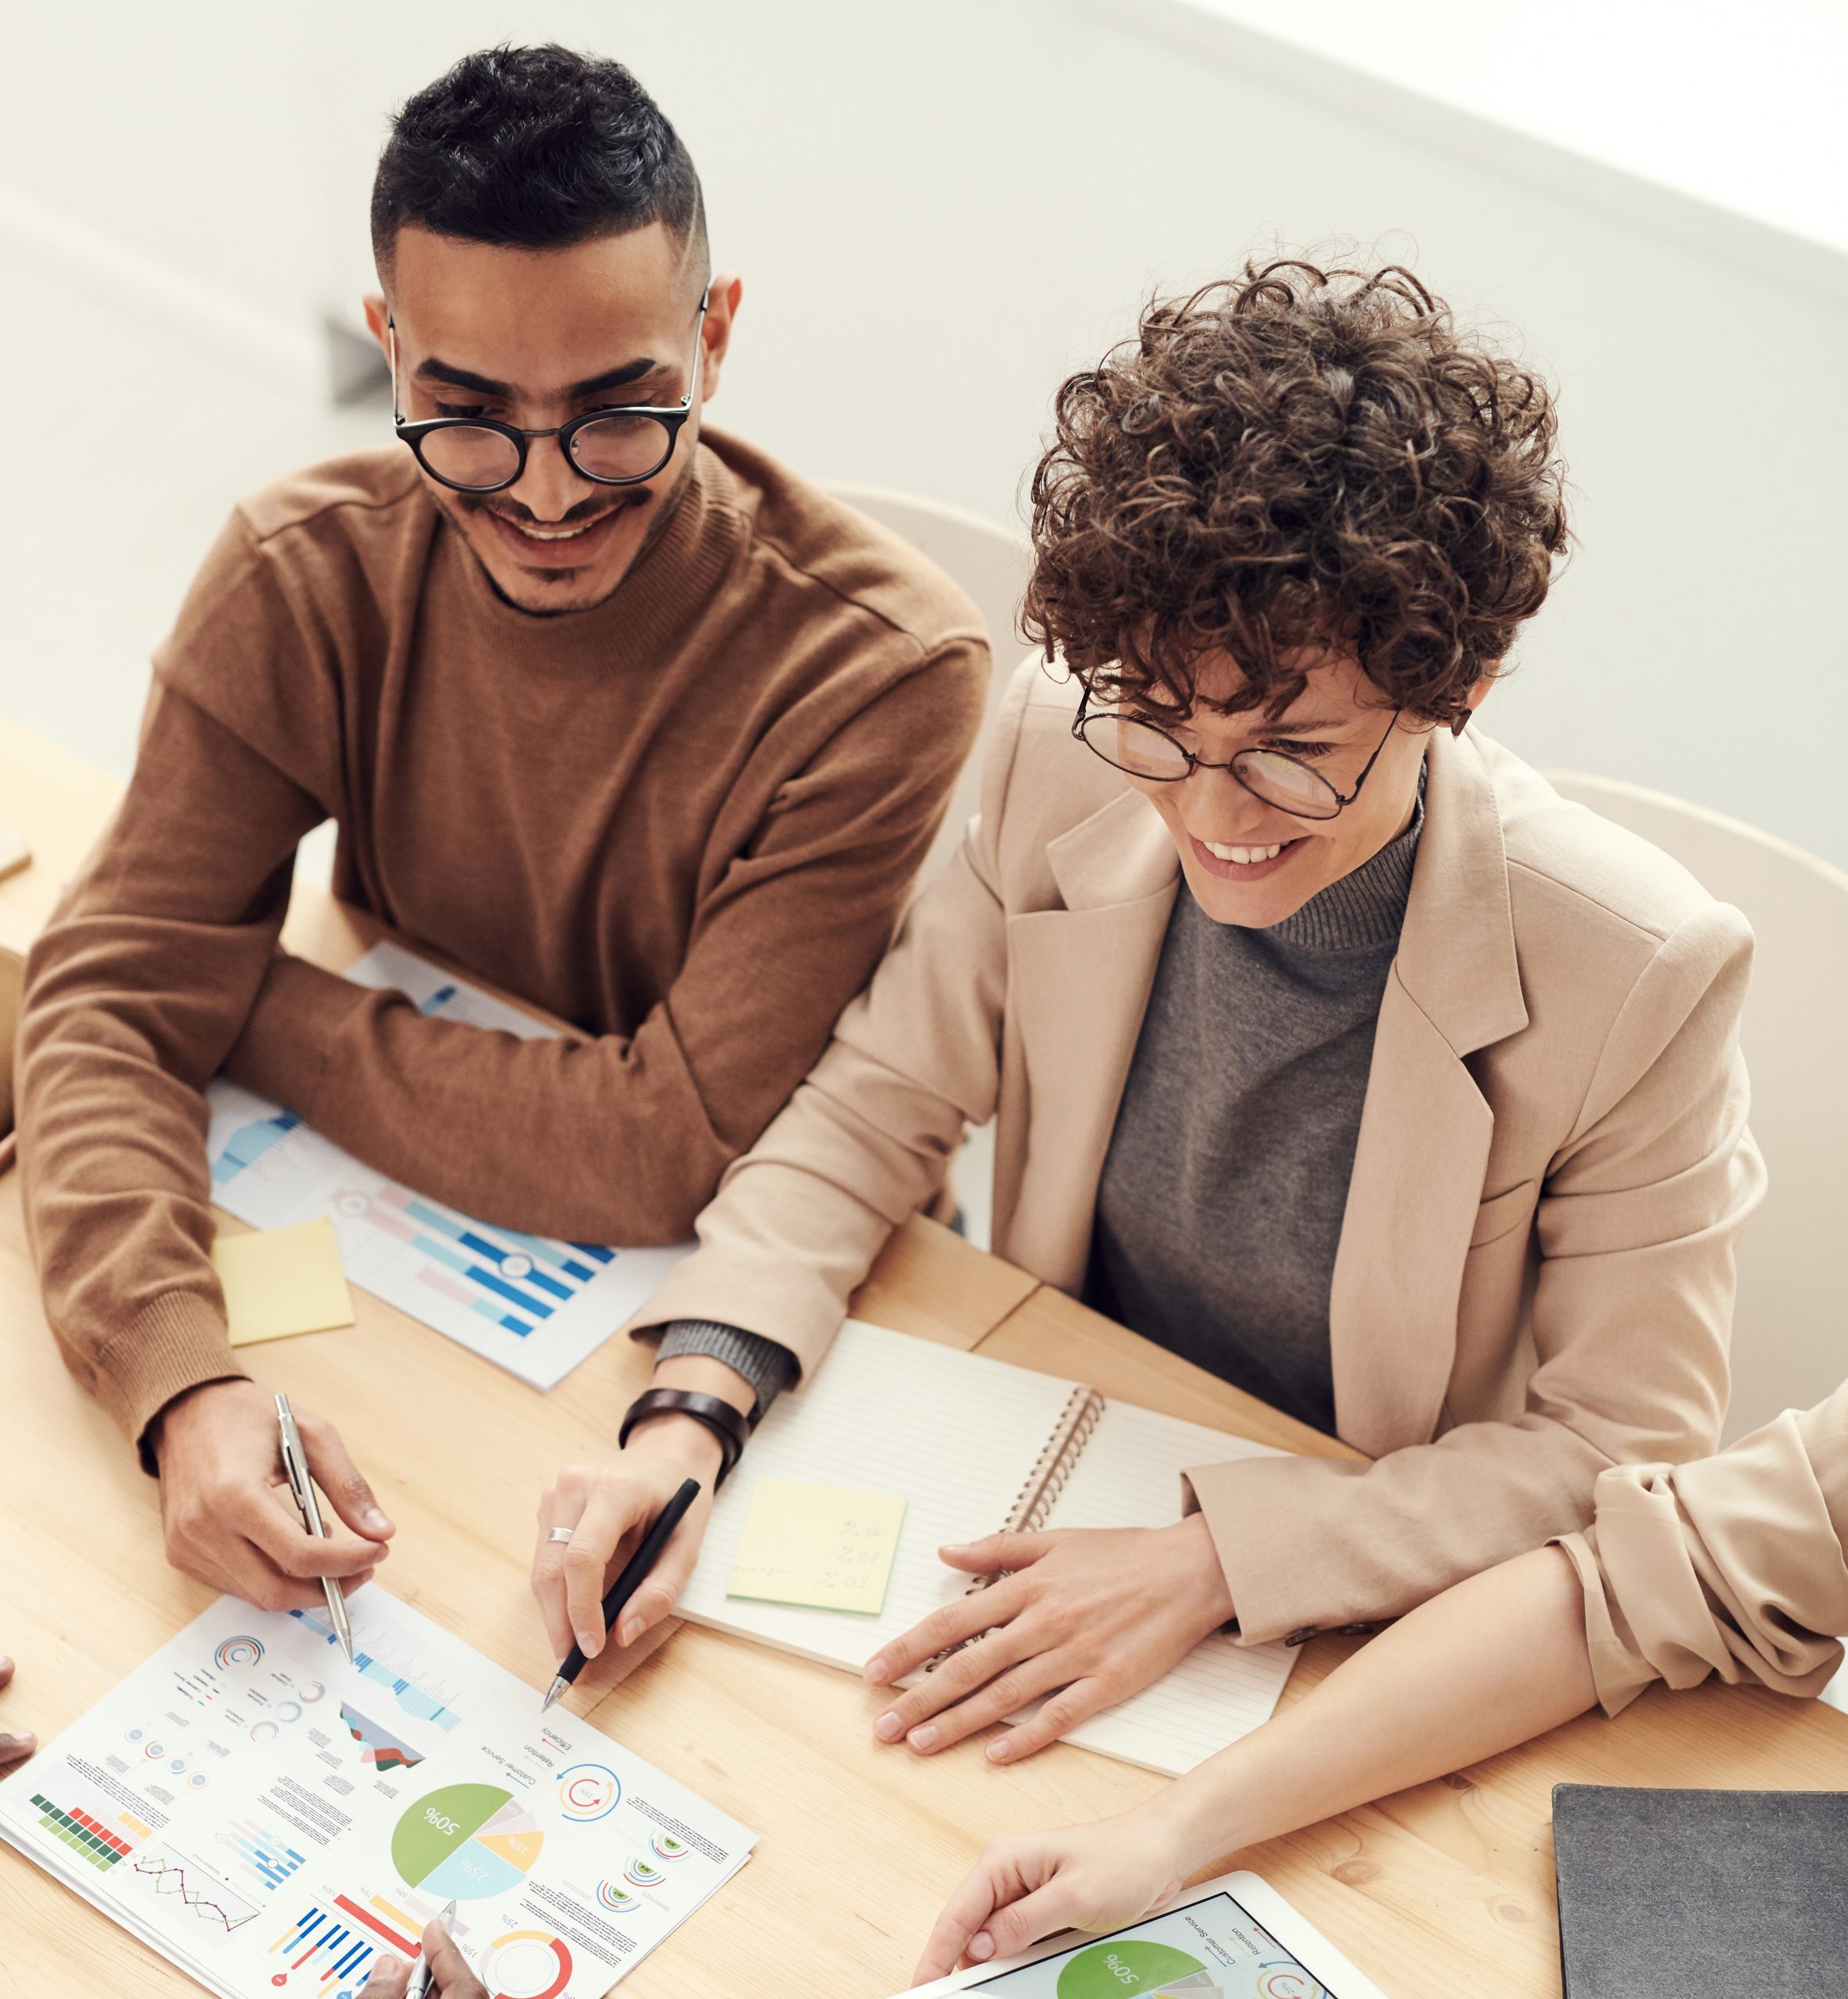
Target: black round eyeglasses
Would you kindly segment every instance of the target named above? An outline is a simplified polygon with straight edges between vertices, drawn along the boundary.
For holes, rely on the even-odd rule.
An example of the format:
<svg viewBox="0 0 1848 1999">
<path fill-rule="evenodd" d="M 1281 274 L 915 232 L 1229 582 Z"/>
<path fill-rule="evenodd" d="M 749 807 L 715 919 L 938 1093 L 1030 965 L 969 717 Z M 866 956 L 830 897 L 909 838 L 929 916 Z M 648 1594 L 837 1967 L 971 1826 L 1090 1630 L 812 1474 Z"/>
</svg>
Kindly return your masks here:
<svg viewBox="0 0 1848 1999">
<path fill-rule="evenodd" d="M 1313 821 L 1332 819 L 1357 798 L 1403 711 L 1395 709 L 1386 730 L 1349 792 L 1344 795 L 1304 760 L 1284 752 L 1259 748 L 1243 750 L 1223 764 L 1202 759 L 1166 730 L 1150 721 L 1119 711 L 1090 711 L 1088 691 L 1082 697 L 1072 732 L 1103 761 L 1133 776 L 1153 782 L 1181 782 L 1198 769 L 1225 769 L 1250 794 L 1293 817 Z"/>
<path fill-rule="evenodd" d="M 478 494 L 500 491 L 518 483 L 525 471 L 532 440 L 555 437 L 571 467 L 587 480 L 608 486 L 628 486 L 650 479 L 668 464 L 692 410 L 703 356 L 703 326 L 709 301 L 709 290 L 700 301 L 687 395 L 679 404 L 668 407 L 636 405 L 589 411 L 551 429 L 525 429 L 492 419 L 454 417 L 408 422 L 401 413 L 395 326 L 388 317 L 393 379 L 394 430 L 431 476 L 451 490 Z"/>
</svg>

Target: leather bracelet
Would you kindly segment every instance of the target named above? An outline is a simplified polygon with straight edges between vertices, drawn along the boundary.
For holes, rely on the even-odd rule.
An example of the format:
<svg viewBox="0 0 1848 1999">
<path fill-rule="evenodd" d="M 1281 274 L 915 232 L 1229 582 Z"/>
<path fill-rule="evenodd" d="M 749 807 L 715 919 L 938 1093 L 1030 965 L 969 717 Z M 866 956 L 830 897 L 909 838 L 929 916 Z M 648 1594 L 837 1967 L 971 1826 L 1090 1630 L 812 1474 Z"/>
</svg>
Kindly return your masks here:
<svg viewBox="0 0 1848 1999">
<path fill-rule="evenodd" d="M 702 1424 L 719 1440 L 723 1460 L 715 1486 L 722 1484 L 743 1453 L 750 1432 L 746 1416 L 731 1402 L 707 1392 L 659 1386 L 646 1390 L 630 1405 L 619 1431 L 618 1447 L 625 1446 L 634 1427 L 650 1417 L 671 1413 L 685 1415 Z"/>
</svg>

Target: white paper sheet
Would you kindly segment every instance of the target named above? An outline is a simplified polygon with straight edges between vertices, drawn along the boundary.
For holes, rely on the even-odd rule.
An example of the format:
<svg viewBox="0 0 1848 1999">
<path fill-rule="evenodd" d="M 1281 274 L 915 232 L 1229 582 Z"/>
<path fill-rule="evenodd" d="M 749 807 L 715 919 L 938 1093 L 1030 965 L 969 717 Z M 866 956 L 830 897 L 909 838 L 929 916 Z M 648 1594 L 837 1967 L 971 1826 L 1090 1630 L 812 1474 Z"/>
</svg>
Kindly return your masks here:
<svg viewBox="0 0 1848 1999">
<path fill-rule="evenodd" d="M 264 1612 L 223 1597 L 0 1787 L 0 1835 L 224 1999 L 353 1999 L 383 1955 L 414 1956 L 422 1924 L 457 1897 L 453 1934 L 490 1992 L 517 1999 L 596 1999 L 735 1873 L 749 1857 L 756 1835 L 595 1729 L 557 1708 L 541 1717 L 539 1694 L 372 1584 L 349 1598 L 358 1664 L 348 1664 L 320 1614 Z"/>
<path fill-rule="evenodd" d="M 479 1222 L 368 1168 L 284 1108 L 220 1078 L 209 1086 L 209 1151 L 214 1202 L 238 1218 L 263 1229 L 287 1227 L 324 1215 L 333 1221 L 348 1281 L 543 1390 L 549 1390 L 625 1323 L 692 1245 L 626 1249 L 542 1238 Z M 531 1039 L 550 1037 L 551 1028 L 398 946 L 383 942 L 365 954 L 345 975 L 359 985 L 404 991 L 426 1014 Z M 458 1145 L 491 1145 L 492 1133 L 457 1133 Z"/>
</svg>

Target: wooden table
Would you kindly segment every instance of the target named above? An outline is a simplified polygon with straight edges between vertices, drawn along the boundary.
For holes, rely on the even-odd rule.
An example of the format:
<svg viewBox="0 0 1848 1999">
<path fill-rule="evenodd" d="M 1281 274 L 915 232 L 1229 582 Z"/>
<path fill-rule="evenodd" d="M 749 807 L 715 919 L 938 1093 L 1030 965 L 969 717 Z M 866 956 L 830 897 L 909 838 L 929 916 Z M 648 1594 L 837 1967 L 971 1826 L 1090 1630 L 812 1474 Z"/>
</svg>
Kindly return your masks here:
<svg viewBox="0 0 1848 1999">
<path fill-rule="evenodd" d="M 594 1723 L 760 1832 L 753 1863 L 625 1983 L 638 1999 L 766 1999 L 801 1988 L 823 1999 L 879 1999 L 902 1988 L 940 1903 L 989 1835 L 1119 1811 L 1155 1792 L 1163 1779 L 1064 1746 L 1009 1769 L 988 1765 L 977 1740 L 927 1761 L 874 1744 L 870 1726 L 883 1700 L 848 1675 L 684 1625 L 618 1686 L 597 1683 Z M 1651 1691 L 1615 1723 L 1589 1716 L 1520 1750 L 1241 1855 L 1391 1994 L 1430 1999 L 1557 1994 L 1549 1793 L 1558 1781 L 1848 1789 L 1848 1717 L 1757 1691 L 1707 1688 L 1679 1696 Z M 553 1665 L 526 1588 L 537 1493 L 562 1461 L 610 1448 L 616 1415 L 644 1380 L 648 1356 L 622 1339 L 609 1342 L 549 1396 L 537 1393 L 368 1295 L 354 1327 L 244 1350 L 256 1377 L 333 1416 L 400 1527 L 383 1582 L 536 1687 Z M 19 1679 L 0 1698 L 0 1726 L 55 1735 L 209 1601 L 210 1593 L 165 1564 L 155 1491 L 119 1435 L 63 1369 L 43 1317 L 21 1225 L 17 1174 L 0 1177 L 1 1647 L 18 1661 Z M 855 1303 L 884 1324 L 1093 1383 L 1104 1391 L 1267 1441 L 1335 1455 L 1345 1450 L 920 1219 L 899 1231 Z M 191 1983 L 11 1850 L 0 1851 L 0 1994 L 190 1994 Z M 347 961 L 368 935 L 339 910 L 306 899 L 291 918 L 290 942 L 333 965 Z M 1309 1645 L 1284 1698 L 1299 1698 L 1355 1642 L 1328 1638 Z M 97 787 L 92 835 L 112 792 Z M 37 832 L 10 793 L 5 814 Z"/>
</svg>

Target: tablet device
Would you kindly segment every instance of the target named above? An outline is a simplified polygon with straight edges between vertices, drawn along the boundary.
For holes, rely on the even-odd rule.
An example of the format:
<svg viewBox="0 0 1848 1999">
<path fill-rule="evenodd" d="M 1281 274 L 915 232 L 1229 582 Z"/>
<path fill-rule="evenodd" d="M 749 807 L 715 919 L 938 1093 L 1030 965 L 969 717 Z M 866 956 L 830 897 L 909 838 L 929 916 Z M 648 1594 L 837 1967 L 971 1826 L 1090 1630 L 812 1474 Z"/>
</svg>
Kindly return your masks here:
<svg viewBox="0 0 1848 1999">
<path fill-rule="evenodd" d="M 1255 1873 L 1239 1871 L 1188 1889 L 1164 1909 L 1102 1938 L 1067 1931 L 1016 1957 L 952 1974 L 894 1999 L 934 1999 L 952 1994 L 980 1994 L 982 1999 L 1385 1999 L 1385 1996 Z"/>
</svg>

